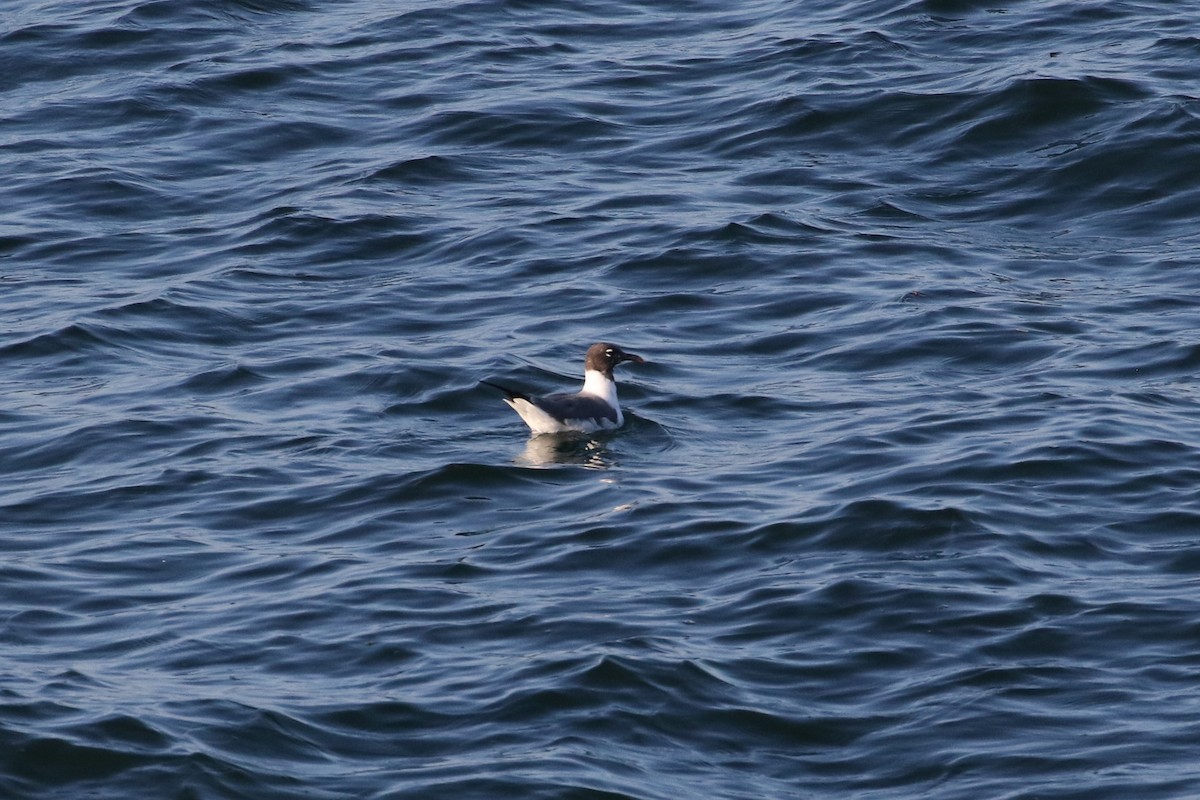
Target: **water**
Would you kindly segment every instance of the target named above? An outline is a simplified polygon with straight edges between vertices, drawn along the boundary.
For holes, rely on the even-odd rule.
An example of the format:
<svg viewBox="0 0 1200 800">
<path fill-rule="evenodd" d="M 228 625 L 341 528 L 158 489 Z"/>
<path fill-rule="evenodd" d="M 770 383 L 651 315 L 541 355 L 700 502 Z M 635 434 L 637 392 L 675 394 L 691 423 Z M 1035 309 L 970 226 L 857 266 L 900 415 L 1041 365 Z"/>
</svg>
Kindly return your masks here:
<svg viewBox="0 0 1200 800">
<path fill-rule="evenodd" d="M 1147 798 L 1196 797 L 1200 612 L 1200 396 L 1200 236 L 1195 232 L 1200 154 L 1200 26 L 1176 4 L 1047 2 L 535 4 L 534 2 L 9 2 L 0 16 L 0 291 L 0 549 L 0 795 L 16 798 Z M 619 370 L 627 427 L 606 436 L 532 440 L 481 378 L 558 391 L 578 383 L 585 346 L 603 337 L 650 359 Z"/>
</svg>

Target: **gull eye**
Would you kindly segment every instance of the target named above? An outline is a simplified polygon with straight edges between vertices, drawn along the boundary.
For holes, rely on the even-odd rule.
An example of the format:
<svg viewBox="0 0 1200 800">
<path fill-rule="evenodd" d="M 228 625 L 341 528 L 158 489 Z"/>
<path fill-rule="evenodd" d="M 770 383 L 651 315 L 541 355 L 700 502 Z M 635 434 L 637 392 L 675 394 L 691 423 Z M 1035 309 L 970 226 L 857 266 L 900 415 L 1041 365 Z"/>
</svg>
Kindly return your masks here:
<svg viewBox="0 0 1200 800">
<path fill-rule="evenodd" d="M 612 356 L 614 352 L 611 348 L 610 348 L 605 351 L 607 356 Z"/>
</svg>

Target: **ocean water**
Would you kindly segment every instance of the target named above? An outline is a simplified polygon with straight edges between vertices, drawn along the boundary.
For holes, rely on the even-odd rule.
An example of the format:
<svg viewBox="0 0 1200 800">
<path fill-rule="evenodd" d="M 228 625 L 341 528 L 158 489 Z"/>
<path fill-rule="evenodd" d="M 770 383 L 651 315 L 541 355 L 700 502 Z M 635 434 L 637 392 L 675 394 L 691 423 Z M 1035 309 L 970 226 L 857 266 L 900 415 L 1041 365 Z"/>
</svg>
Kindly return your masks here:
<svg viewBox="0 0 1200 800">
<path fill-rule="evenodd" d="M 1200 795 L 1200 383 L 1200 24 L 1183 4 L 1160 2 L 528 2 L 37 0 L 3 3 L 0 29 L 0 796 L 7 798 L 604 798 L 608 800 L 891 798 L 1190 798 Z M 646 357 L 617 371 L 628 424 L 603 436 L 533 437 L 481 378 L 552 392 L 577 386 L 587 345 L 603 338 Z"/>
</svg>

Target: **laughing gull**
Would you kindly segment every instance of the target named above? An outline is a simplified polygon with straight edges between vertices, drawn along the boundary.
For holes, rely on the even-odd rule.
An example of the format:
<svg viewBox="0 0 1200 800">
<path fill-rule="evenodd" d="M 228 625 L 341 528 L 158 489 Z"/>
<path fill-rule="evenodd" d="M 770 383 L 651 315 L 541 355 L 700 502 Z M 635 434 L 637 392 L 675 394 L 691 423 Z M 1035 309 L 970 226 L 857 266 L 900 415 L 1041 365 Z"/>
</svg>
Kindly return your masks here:
<svg viewBox="0 0 1200 800">
<path fill-rule="evenodd" d="M 642 357 L 624 351 L 614 344 L 599 342 L 588 348 L 585 363 L 585 380 L 581 391 L 574 393 L 559 393 L 542 396 L 533 396 L 487 381 L 480 381 L 503 392 L 505 402 L 517 412 L 535 434 L 573 431 L 586 433 L 620 427 L 625 420 L 618 401 L 616 385 L 613 378 L 613 368 L 623 362 L 645 363 Z"/>
</svg>

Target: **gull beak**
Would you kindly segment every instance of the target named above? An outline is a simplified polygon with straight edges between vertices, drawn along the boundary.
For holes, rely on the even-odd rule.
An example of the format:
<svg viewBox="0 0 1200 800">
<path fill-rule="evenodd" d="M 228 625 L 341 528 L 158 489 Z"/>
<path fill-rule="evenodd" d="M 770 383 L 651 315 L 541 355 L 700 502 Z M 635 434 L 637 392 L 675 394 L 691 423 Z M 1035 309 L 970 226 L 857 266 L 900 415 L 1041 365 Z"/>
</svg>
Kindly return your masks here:
<svg viewBox="0 0 1200 800">
<path fill-rule="evenodd" d="M 622 352 L 620 359 L 621 362 L 627 361 L 639 364 L 645 364 L 645 359 L 638 355 L 630 353 Z"/>
</svg>

